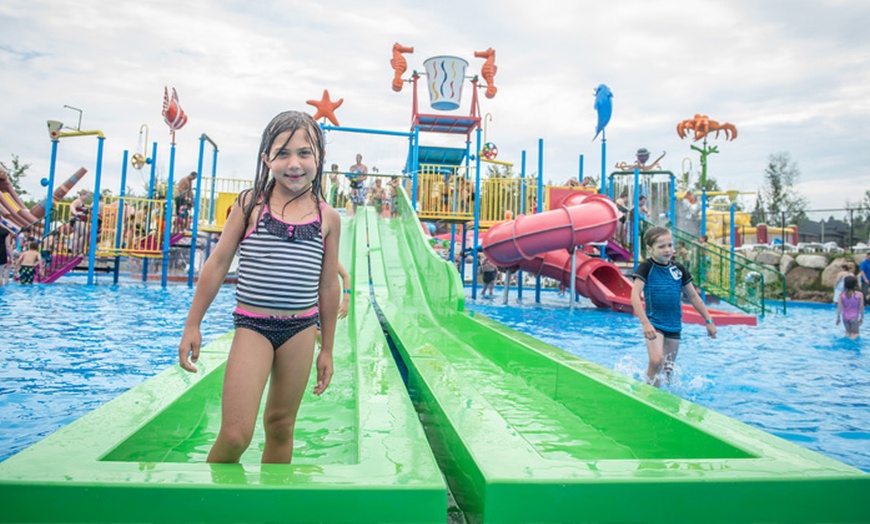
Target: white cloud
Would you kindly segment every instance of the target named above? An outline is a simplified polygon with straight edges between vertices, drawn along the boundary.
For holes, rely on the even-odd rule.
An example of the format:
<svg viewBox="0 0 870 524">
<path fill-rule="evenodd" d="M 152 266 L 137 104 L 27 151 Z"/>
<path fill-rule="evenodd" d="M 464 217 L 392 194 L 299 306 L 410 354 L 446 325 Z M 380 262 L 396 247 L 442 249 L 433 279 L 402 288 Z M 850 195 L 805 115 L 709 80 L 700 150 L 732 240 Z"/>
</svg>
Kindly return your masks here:
<svg viewBox="0 0 870 524">
<path fill-rule="evenodd" d="M 601 165 L 600 142 L 591 142 L 596 121 L 592 92 L 598 83 L 607 83 L 614 92 L 613 120 L 607 130 L 607 170 L 620 161 L 631 161 L 638 147 L 667 152 L 664 167 L 678 173 L 687 157 L 698 167 L 698 155 L 675 134 L 676 123 L 700 112 L 736 125 L 740 135 L 734 142 L 717 141 L 720 153 L 710 157 L 710 173 L 725 187 L 753 191 L 761 185 L 768 155 L 788 150 L 802 172 L 800 187 L 815 208 L 838 207 L 870 186 L 870 178 L 856 175 L 870 140 L 870 42 L 862 36 L 870 20 L 870 5 L 859 1 L 753 2 L 749 0 L 696 2 L 690 0 L 598 2 L 443 1 L 436 4 L 411 4 L 389 0 L 361 3 L 344 0 L 330 2 L 282 1 L 249 3 L 217 0 L 131 2 L 8 0 L 0 6 L 0 97 L 7 102 L 0 113 L 0 159 L 7 163 L 13 153 L 34 165 L 25 186 L 33 193 L 40 193 L 39 179 L 47 174 L 50 148 L 44 121 L 57 118 L 73 124 L 77 114 L 63 107 L 65 103 L 84 110 L 82 127 L 106 132 L 103 183 L 117 192 L 123 149 L 136 150 L 140 125 L 148 124 L 151 140 L 159 141 L 158 166 L 167 172 L 168 132 L 160 114 L 164 86 L 175 86 L 191 121 L 178 134 L 176 171 L 185 172 L 196 167 L 200 134 L 205 132 L 220 145 L 219 176 L 250 177 L 262 126 L 278 111 L 289 108 L 312 110 L 304 101 L 319 98 L 325 89 L 345 102 L 336 114 L 343 126 L 407 132 L 411 113 L 411 85 L 392 93 L 391 46 L 395 41 L 414 48 L 406 78 L 431 55 L 456 54 L 470 61 L 468 74 L 478 74 L 483 62 L 472 54 L 492 46 L 496 51 L 498 95 L 492 100 L 481 97 L 481 111 L 492 115 L 486 138 L 497 143 L 501 159 L 518 163 L 525 149 L 528 171 L 537 171 L 537 139 L 545 140 L 545 178 L 560 181 L 577 173 L 579 155 L 584 154 L 586 174 L 598 174 Z M 348 166 L 359 151 L 383 172 L 401 170 L 407 153 L 406 139 L 331 132 L 327 162 Z M 95 139 L 79 138 L 61 141 L 58 159 L 59 178 L 83 165 L 94 173 Z M 464 147 L 462 136 L 424 136 L 422 142 Z M 421 82 L 421 111 L 429 113 L 427 95 Z M 472 92 L 466 83 L 462 110 L 467 112 Z"/>
</svg>

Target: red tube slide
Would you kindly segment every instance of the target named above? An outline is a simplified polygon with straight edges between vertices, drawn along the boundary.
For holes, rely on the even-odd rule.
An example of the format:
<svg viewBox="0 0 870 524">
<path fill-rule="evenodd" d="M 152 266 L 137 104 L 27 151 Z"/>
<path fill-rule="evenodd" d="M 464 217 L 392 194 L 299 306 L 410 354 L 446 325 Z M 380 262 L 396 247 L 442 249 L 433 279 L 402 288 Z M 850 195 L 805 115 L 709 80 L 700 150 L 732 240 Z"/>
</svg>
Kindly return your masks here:
<svg viewBox="0 0 870 524">
<path fill-rule="evenodd" d="M 512 267 L 555 279 L 570 289 L 571 282 L 571 252 L 576 246 L 610 239 L 614 232 L 620 214 L 611 199 L 600 195 L 576 195 L 568 198 L 559 209 L 531 216 L 520 215 L 515 221 L 504 222 L 492 227 L 485 235 L 482 242 L 484 254 L 497 265 L 504 268 Z M 618 267 L 601 258 L 590 257 L 581 251 L 576 251 L 575 290 L 598 306 L 624 312 L 632 312 L 631 299 L 632 282 L 624 276 Z M 718 325 L 740 324 L 756 326 L 757 320 L 754 316 L 708 309 Z M 703 324 L 704 320 L 691 305 L 683 304 L 683 317 L 686 322 Z"/>
<path fill-rule="evenodd" d="M 508 268 L 522 261 L 531 259 L 538 254 L 560 249 L 572 249 L 576 246 L 603 240 L 611 237 L 615 231 L 619 213 L 613 201 L 602 195 L 580 195 L 569 202 L 576 205 L 566 205 L 554 210 L 530 216 L 520 215 L 515 221 L 503 222 L 492 227 L 484 236 L 483 247 L 484 254 L 497 265 Z"/>
</svg>

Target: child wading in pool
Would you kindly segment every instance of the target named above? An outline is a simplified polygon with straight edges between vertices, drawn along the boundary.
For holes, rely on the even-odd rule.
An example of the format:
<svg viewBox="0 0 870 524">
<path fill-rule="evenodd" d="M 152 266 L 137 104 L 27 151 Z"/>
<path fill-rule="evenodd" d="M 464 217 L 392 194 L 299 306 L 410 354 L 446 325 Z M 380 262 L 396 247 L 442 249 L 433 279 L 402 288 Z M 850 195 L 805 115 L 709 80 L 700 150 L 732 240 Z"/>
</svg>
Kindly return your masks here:
<svg viewBox="0 0 870 524">
<path fill-rule="evenodd" d="M 864 298 L 858 289 L 858 278 L 852 275 L 844 277 L 844 289 L 838 299 L 836 324 L 839 325 L 842 316 L 843 323 L 847 337 L 853 340 L 859 337 L 859 328 L 863 322 L 864 314 Z"/>
<path fill-rule="evenodd" d="M 28 249 L 19 256 L 15 263 L 14 270 L 17 273 L 20 284 L 25 285 L 33 284 L 37 276 L 42 276 L 44 272 L 44 263 L 39 248 L 39 242 L 28 242 Z"/>
<path fill-rule="evenodd" d="M 648 258 L 638 266 L 631 294 L 631 300 L 635 315 L 640 319 L 649 357 L 647 374 L 649 383 L 658 387 L 663 380 L 669 381 L 678 352 L 682 325 L 682 314 L 681 297 L 684 292 L 693 306 L 706 321 L 706 327 L 709 337 L 716 338 L 716 327 L 701 298 L 691 283 L 691 274 L 679 263 L 673 260 L 674 252 L 673 237 L 668 229 L 656 226 L 649 229 L 644 236 Z"/>
<path fill-rule="evenodd" d="M 314 357 L 316 326 L 319 316 L 322 330 L 322 340 L 316 364 L 318 381 L 312 391 L 319 396 L 327 389 L 333 374 L 333 345 L 339 302 L 338 255 L 340 220 L 337 212 L 322 201 L 323 138 L 318 124 L 306 113 L 290 111 L 277 114 L 264 130 L 258 154 L 258 168 L 253 189 L 243 191 L 233 205 L 217 246 L 204 266 L 190 308 L 178 352 L 181 367 L 193 373 L 200 352 L 202 319 L 224 280 L 237 248 L 239 252 L 237 303 L 233 316 L 236 329 L 226 365 L 222 399 L 222 416 L 220 432 L 208 456 L 208 462 L 235 463 L 250 445 L 263 392 L 268 380 L 269 389 L 264 412 L 265 444 L 262 463 L 290 463 L 293 451 L 293 435 L 298 409 L 306 387 Z"/>
</svg>

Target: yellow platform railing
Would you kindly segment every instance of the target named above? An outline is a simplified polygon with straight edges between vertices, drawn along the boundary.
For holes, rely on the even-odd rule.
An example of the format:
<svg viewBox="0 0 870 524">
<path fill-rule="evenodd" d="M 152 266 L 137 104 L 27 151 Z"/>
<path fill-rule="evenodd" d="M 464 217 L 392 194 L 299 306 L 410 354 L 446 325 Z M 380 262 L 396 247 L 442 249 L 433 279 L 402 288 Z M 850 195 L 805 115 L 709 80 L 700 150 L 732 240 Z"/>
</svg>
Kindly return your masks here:
<svg viewBox="0 0 870 524">
<path fill-rule="evenodd" d="M 100 257 L 129 256 L 156 258 L 162 257 L 166 206 L 165 200 L 134 197 L 107 196 L 102 198 L 102 211 L 98 236 L 96 255 Z"/>
<path fill-rule="evenodd" d="M 454 222 L 465 222 L 473 220 L 474 169 L 470 167 L 427 164 L 421 164 L 418 174 L 418 217 L 423 220 L 436 220 Z"/>
<path fill-rule="evenodd" d="M 254 181 L 240 179 L 204 177 L 202 181 L 198 226 L 200 231 L 209 232 L 218 232 L 222 231 L 230 210 L 241 191 L 252 187 Z M 192 219 L 192 215 L 185 217 L 188 224 Z"/>
</svg>

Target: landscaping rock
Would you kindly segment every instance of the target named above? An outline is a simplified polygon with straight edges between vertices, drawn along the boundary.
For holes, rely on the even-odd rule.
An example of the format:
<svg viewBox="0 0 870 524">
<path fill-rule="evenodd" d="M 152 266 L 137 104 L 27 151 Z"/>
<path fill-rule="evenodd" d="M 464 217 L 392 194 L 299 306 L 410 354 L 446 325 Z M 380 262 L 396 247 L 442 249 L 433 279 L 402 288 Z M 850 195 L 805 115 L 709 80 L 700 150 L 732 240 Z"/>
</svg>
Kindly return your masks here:
<svg viewBox="0 0 870 524">
<path fill-rule="evenodd" d="M 792 268 L 794 264 L 795 260 L 794 258 L 787 254 L 786 254 L 781 257 L 779 267 L 779 271 L 784 274 L 787 274 Z"/>
<path fill-rule="evenodd" d="M 759 253 L 756 259 L 756 262 L 770 266 L 777 267 L 781 259 L 781 254 L 777 252 L 771 251 L 766 251 Z"/>
<path fill-rule="evenodd" d="M 821 270 L 801 266 L 797 266 L 790 271 L 786 276 L 787 288 L 791 290 L 805 290 L 812 287 L 818 283 L 821 274 Z"/>
<path fill-rule="evenodd" d="M 823 270 L 829 265 L 826 257 L 822 255 L 806 254 L 797 255 L 796 262 L 801 267 L 813 269 Z"/>
<path fill-rule="evenodd" d="M 836 277 L 842 269 L 842 265 L 845 264 L 850 265 L 853 274 L 857 271 L 848 258 L 838 257 L 831 262 L 823 271 L 821 277 L 821 285 L 833 288 L 836 282 Z"/>
</svg>

